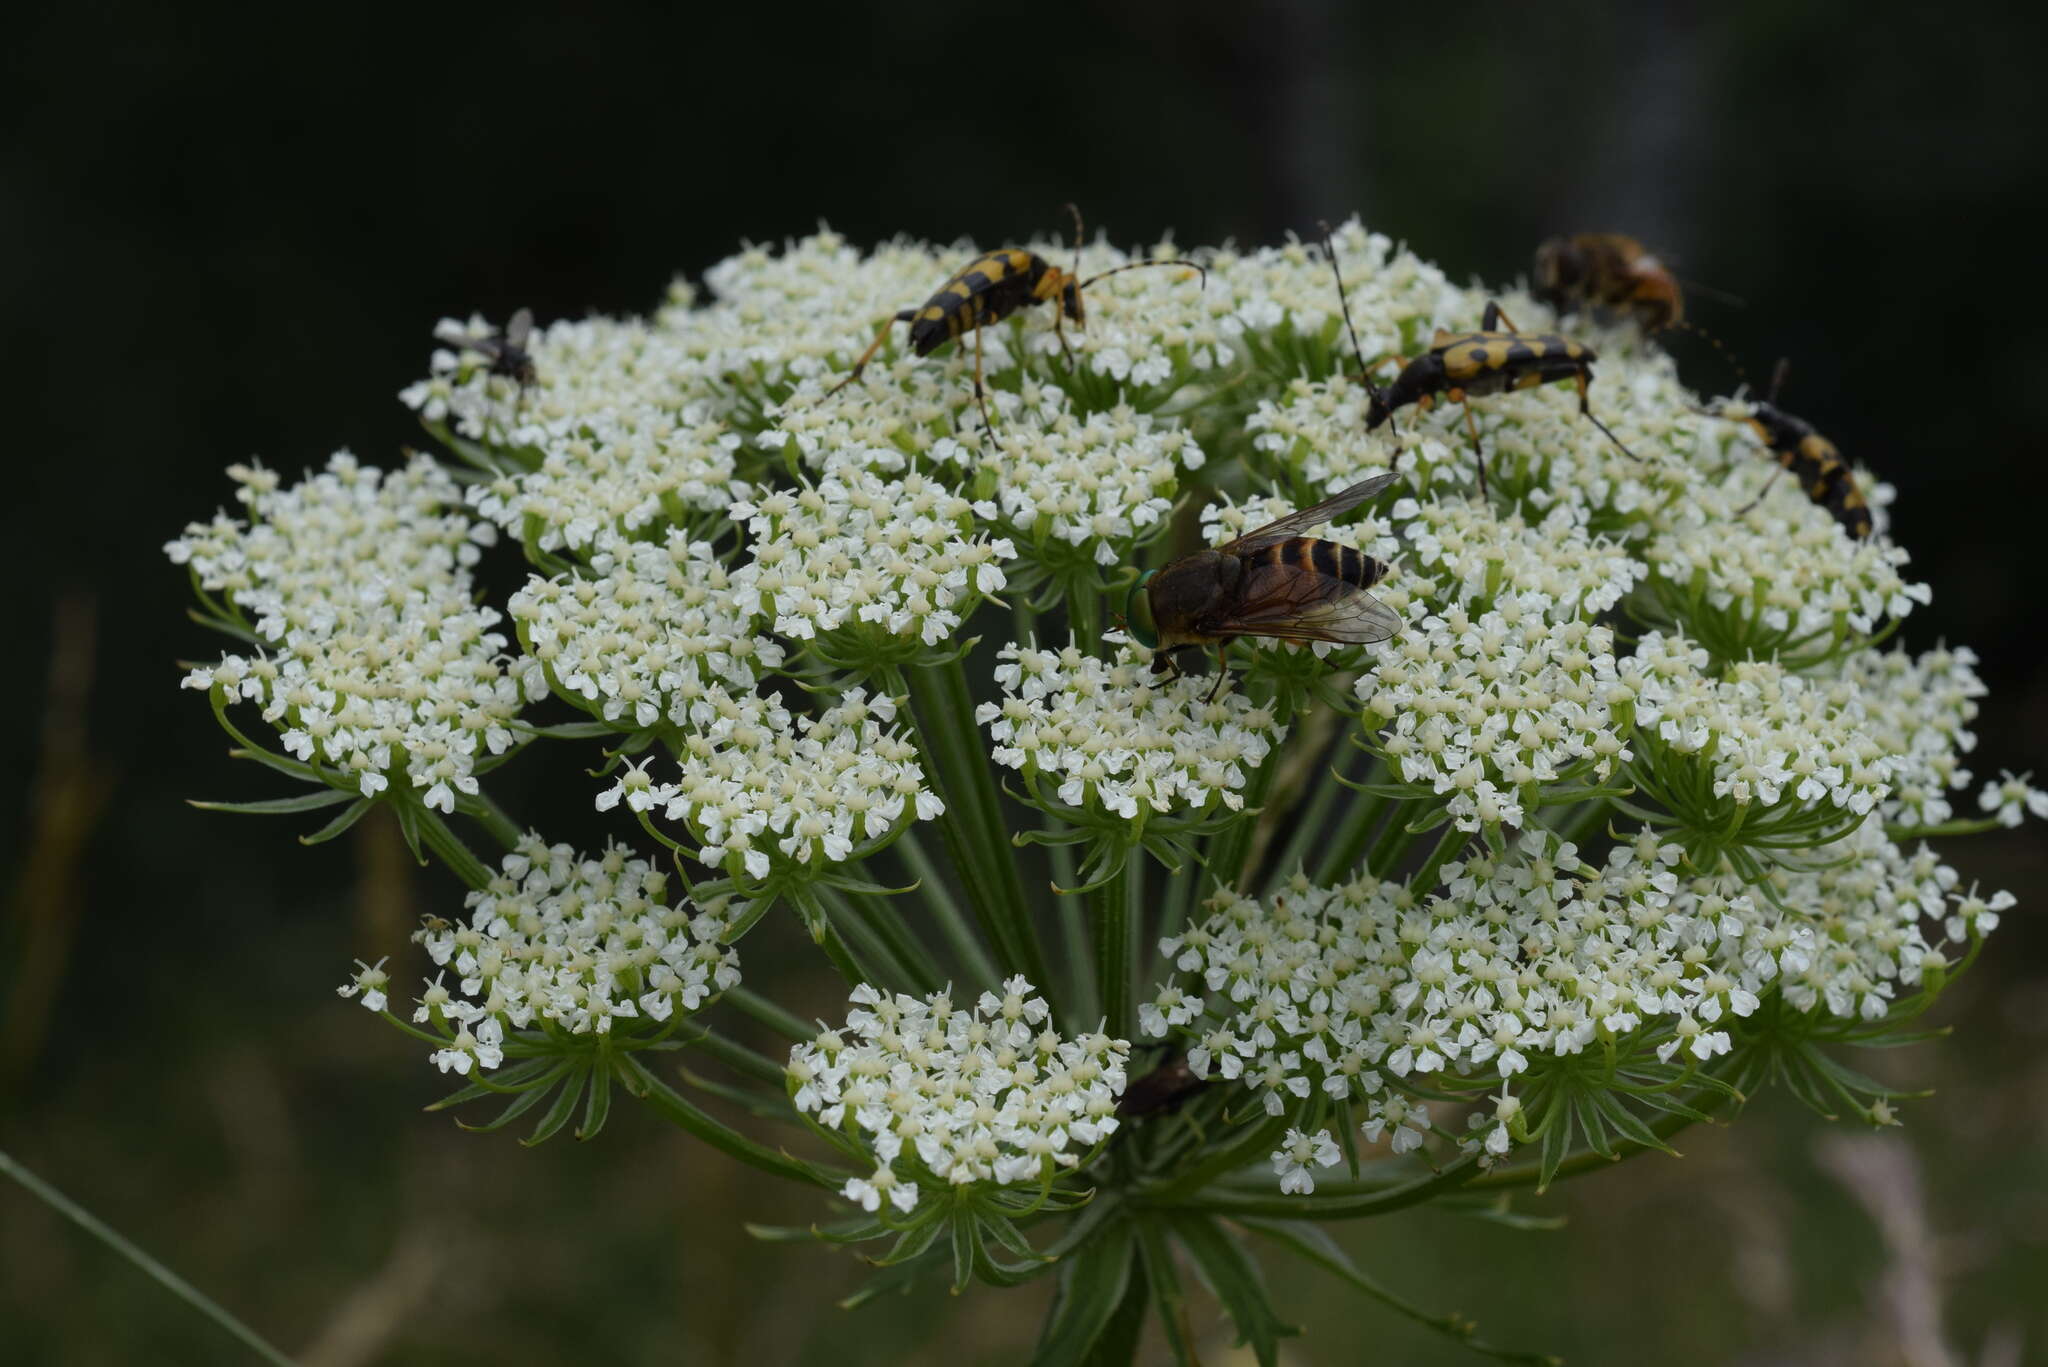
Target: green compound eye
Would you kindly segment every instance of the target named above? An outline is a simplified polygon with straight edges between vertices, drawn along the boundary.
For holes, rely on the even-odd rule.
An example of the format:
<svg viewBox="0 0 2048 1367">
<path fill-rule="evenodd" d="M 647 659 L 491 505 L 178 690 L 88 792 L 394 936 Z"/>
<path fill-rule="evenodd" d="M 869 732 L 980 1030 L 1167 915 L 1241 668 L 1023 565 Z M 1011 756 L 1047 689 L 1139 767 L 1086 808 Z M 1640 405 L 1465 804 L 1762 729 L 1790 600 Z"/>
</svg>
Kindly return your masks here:
<svg viewBox="0 0 2048 1367">
<path fill-rule="evenodd" d="M 1126 631 L 1132 639 L 1149 650 L 1155 650 L 1159 647 L 1156 632 L 1140 628 L 1133 615 L 1134 601 L 1139 592 L 1158 571 L 1153 569 L 1146 571 L 1138 577 L 1127 591 L 1124 605 L 1123 618 Z"/>
</svg>

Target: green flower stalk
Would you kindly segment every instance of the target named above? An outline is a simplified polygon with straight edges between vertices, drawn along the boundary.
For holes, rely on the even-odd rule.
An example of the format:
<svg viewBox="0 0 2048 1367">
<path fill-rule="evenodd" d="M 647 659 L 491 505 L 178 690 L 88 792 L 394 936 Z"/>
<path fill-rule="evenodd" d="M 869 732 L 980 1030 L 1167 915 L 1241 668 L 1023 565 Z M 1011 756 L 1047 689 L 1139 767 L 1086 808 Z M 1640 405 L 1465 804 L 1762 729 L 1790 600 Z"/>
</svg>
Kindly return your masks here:
<svg viewBox="0 0 2048 1367">
<path fill-rule="evenodd" d="M 2012 897 L 1978 891 L 1924 841 L 2048 815 L 2048 795 L 2008 773 L 1981 785 L 1965 765 L 1982 688 L 1966 648 L 1880 649 L 1921 602 L 1872 481 L 1876 535 L 1856 540 L 1769 467 L 1631 323 L 1567 322 L 1601 355 L 1594 403 L 1633 458 L 1582 419 L 1568 387 L 1490 394 L 1371 431 L 1322 247 L 1198 251 L 1207 272 L 1135 271 L 1099 282 L 1068 354 L 1033 308 L 983 330 L 991 430 L 982 431 L 967 347 L 918 358 L 892 340 L 854 386 L 832 392 L 880 318 L 929 293 L 959 262 L 909 241 L 865 255 L 826 232 L 725 260 L 647 319 L 560 321 L 532 333 L 530 383 L 494 370 L 487 322 L 444 322 L 428 376 L 401 396 L 448 451 L 383 473 L 344 455 L 299 481 L 234 466 L 242 517 L 215 516 L 169 544 L 230 652 L 187 671 L 242 755 L 299 785 L 289 794 L 209 807 L 326 818 L 325 840 L 380 804 L 470 891 L 416 935 L 430 974 L 405 1008 L 384 965 L 362 965 L 341 990 L 410 1035 L 461 1086 L 443 1104 L 500 1103 L 484 1126 L 594 1135 L 622 1095 L 735 1161 L 815 1190 L 818 1220 L 758 1238 L 868 1244 L 878 1292 L 920 1278 L 1004 1288 L 1045 1275 L 1058 1282 L 1036 1361 L 1129 1360 L 1146 1314 L 1186 1362 L 1189 1299 L 1213 1294 L 1263 1363 L 1282 1334 L 1251 1247 L 1292 1255 L 1486 1355 L 1527 1362 L 1356 1269 L 1317 1226 L 1434 1202 L 1503 1198 L 1655 1149 L 1777 1083 L 1826 1114 L 1896 1124 L 1903 1098 L 1846 1066 L 1845 1048 L 1896 1042 L 1975 959 Z M 1115 614 L 1139 574 L 1390 470 L 1396 482 L 1316 533 L 1392 565 L 1374 591 L 1403 629 L 1374 647 L 1233 642 L 1227 681 L 1160 674 Z M 1332 239 L 1365 354 L 1408 353 L 1439 328 L 1471 328 L 1490 297 L 1352 223 Z M 796 917 L 847 984 L 845 1025 L 821 1029 L 740 973 L 741 940 L 770 917 Z M 558 813 L 504 810 L 489 777 L 535 744 L 576 746 L 591 778 L 559 800 L 607 815 L 615 839 L 591 855 L 543 836 Z M 529 573 L 500 608 L 481 597 L 480 560 L 523 552 Z M 1082 252 L 1087 274 L 1174 247 L 1130 255 L 1097 241 Z M 1503 291 L 1512 317 L 1556 327 L 1543 304 Z M 1493 472 L 1481 497 L 1467 411 Z"/>
</svg>

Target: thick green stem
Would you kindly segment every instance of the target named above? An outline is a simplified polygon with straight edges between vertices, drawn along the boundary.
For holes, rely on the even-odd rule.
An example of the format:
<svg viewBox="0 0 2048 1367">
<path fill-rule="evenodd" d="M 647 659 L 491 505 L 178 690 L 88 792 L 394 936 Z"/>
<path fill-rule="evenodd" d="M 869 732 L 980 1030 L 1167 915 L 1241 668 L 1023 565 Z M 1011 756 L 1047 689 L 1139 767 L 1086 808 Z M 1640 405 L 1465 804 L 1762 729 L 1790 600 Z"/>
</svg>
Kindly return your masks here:
<svg viewBox="0 0 2048 1367">
<path fill-rule="evenodd" d="M 1278 768 L 1277 756 L 1269 754 L 1263 764 L 1252 773 L 1245 789 L 1245 808 L 1228 827 L 1208 840 L 1204 857 L 1205 866 L 1210 876 L 1229 886 L 1244 888 L 1249 872 L 1243 866 L 1255 832 L 1256 814 L 1265 801 Z"/>
<path fill-rule="evenodd" d="M 894 847 L 901 855 L 912 877 L 916 879 L 927 906 L 960 967 L 976 989 L 993 988 L 1001 976 L 980 939 L 969 925 L 944 876 L 917 838 L 915 829 L 904 830 Z"/>
<path fill-rule="evenodd" d="M 1442 868 L 1464 849 L 1476 836 L 1458 829 L 1454 823 L 1448 826 L 1422 867 L 1410 881 L 1410 887 L 1420 895 L 1426 895 L 1434 891 Z"/>
<path fill-rule="evenodd" d="M 619 1058 L 621 1080 L 629 1092 L 646 1101 L 680 1127 L 728 1155 L 768 1173 L 794 1181 L 835 1189 L 839 1184 L 837 1179 L 811 1166 L 745 1138 L 708 1115 L 655 1076 L 631 1053 Z"/>
<path fill-rule="evenodd" d="M 1313 1220 L 1349 1219 L 1389 1213 L 1430 1200 L 1448 1191 L 1472 1185 L 1479 1171 L 1475 1157 L 1465 1157 L 1442 1170 L 1380 1192 L 1325 1198 L 1321 1196 L 1253 1195 L 1219 1191 L 1198 1192 L 1179 1204 L 1227 1216 L 1271 1217 Z"/>
<path fill-rule="evenodd" d="M 734 987 L 723 994 L 720 1000 L 793 1042 L 810 1041 L 817 1033 L 817 1027 L 796 1016 L 779 1005 L 744 987 Z"/>
<path fill-rule="evenodd" d="M 134 1266 L 214 1322 L 264 1360 L 282 1367 L 291 1367 L 291 1361 L 217 1303 L 154 1258 L 11 1158 L 6 1152 L 0 1150 L 0 1171 L 13 1178 L 42 1202 L 129 1261 Z"/>
<path fill-rule="evenodd" d="M 419 835 L 422 843 L 434 853 L 471 888 L 480 891 L 488 887 L 493 874 L 432 809 L 421 809 L 418 821 Z"/>
<path fill-rule="evenodd" d="M 932 959 L 928 950 L 886 898 L 869 893 L 849 893 L 822 886 L 817 893 L 834 923 L 846 926 L 847 932 L 861 942 L 865 958 L 871 962 L 882 960 L 900 980 L 891 986 L 906 988 L 922 995 L 936 991 L 944 981 L 944 975 Z"/>
<path fill-rule="evenodd" d="M 973 910 L 995 950 L 1004 974 L 1020 973 L 1042 989 L 1051 986 L 1018 871 L 1018 862 L 1001 809 L 1001 799 L 974 716 L 974 702 L 962 662 L 956 659 L 911 670 L 908 677 L 918 736 L 929 778 L 936 783 L 948 809 L 939 821 L 954 867 L 974 904 Z"/>
<path fill-rule="evenodd" d="M 1116 1039 L 1131 1039 L 1134 1025 L 1132 998 L 1143 879 L 1143 851 L 1131 851 L 1119 872 L 1087 895 L 1093 920 L 1096 978 L 1101 990 L 1106 1032 Z"/>
<path fill-rule="evenodd" d="M 522 827 L 491 798 L 480 789 L 478 793 L 465 799 L 457 808 L 481 825 L 507 851 L 515 849 L 526 834 Z"/>
</svg>

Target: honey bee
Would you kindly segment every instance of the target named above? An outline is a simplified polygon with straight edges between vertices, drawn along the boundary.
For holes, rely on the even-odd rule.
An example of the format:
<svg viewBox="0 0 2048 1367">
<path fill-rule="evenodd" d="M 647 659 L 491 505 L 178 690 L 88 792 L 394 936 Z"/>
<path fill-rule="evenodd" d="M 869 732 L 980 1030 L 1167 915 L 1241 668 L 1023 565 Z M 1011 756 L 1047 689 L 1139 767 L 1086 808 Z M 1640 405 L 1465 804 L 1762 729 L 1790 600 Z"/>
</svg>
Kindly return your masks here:
<svg viewBox="0 0 2048 1367">
<path fill-rule="evenodd" d="M 1400 618 L 1366 591 L 1384 577 L 1390 566 L 1349 546 L 1301 535 L 1377 494 L 1397 477 L 1392 471 L 1360 482 L 1315 505 L 1273 521 L 1219 547 L 1192 553 L 1141 577 L 1132 588 L 1144 587 L 1157 639 L 1152 663 L 1154 673 L 1184 673 L 1176 657 L 1187 648 L 1216 648 L 1219 676 L 1208 697 L 1214 699 L 1228 673 L 1222 665 L 1229 641 L 1242 636 L 1260 636 L 1284 640 L 1368 644 L 1389 639 L 1401 628 Z"/>
</svg>

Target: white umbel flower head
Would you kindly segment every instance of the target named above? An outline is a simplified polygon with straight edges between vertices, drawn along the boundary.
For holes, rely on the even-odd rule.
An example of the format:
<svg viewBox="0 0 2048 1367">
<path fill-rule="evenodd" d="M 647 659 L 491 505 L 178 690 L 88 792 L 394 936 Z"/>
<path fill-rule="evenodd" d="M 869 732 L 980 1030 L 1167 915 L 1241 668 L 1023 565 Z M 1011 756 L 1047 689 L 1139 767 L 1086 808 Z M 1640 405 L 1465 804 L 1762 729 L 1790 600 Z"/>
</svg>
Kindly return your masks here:
<svg viewBox="0 0 2048 1367">
<path fill-rule="evenodd" d="M 1012 978 L 963 1009 L 944 991 L 924 998 L 883 992 L 865 984 L 853 989 L 847 1023 L 791 1050 L 788 1081 L 794 1106 L 824 1127 L 855 1137 L 874 1152 L 885 1180 L 853 1179 L 845 1194 L 873 1211 L 883 1198 L 907 1214 L 929 1186 L 1042 1184 L 1079 1165 L 1119 1127 L 1116 1105 L 1125 1087 L 1129 1043 L 1098 1032 L 1067 1038 L 1050 1027 L 1048 1006 L 1023 978 Z"/>
<path fill-rule="evenodd" d="M 288 753 L 372 798 L 403 780 L 433 809 L 451 812 L 458 796 L 476 793 L 476 762 L 512 747 L 524 692 L 537 692 L 542 680 L 529 661 L 507 661 L 498 612 L 476 604 L 471 569 L 494 530 L 461 514 L 461 491 L 439 466 L 423 456 L 388 474 L 340 452 L 322 472 L 288 488 L 261 466 L 231 466 L 249 522 L 218 515 L 209 523 L 194 523 L 164 549 L 175 563 L 187 564 L 203 593 L 220 595 L 262 643 L 261 653 L 233 654 L 190 672 L 183 682 L 226 701 L 256 703 Z"/>
<path fill-rule="evenodd" d="M 990 730 L 995 761 L 1055 790 L 1058 802 L 1073 808 L 1092 807 L 1134 820 L 1142 812 L 1241 810 L 1246 780 L 1286 732 L 1269 707 L 1257 706 L 1233 689 L 1207 702 L 1210 680 L 1194 678 L 1161 684 L 1134 650 L 1126 646 L 1113 664 L 1095 658 L 1074 645 L 1057 650 L 1005 645 L 995 673 L 1004 701 L 979 706 L 975 718 Z"/>
<path fill-rule="evenodd" d="M 856 849 L 886 840 L 904 824 L 938 817 L 945 805 L 927 786 L 915 743 L 894 726 L 896 702 L 855 689 L 817 716 L 792 716 L 776 696 L 765 699 L 713 689 L 689 706 L 692 730 L 683 737 L 679 777 L 658 783 L 644 766 L 633 766 L 597 800 L 602 811 L 623 801 L 636 812 L 658 812 L 668 821 L 682 823 L 698 844 L 693 857 L 746 883 L 759 884 L 775 874 L 800 878 L 855 856 Z"/>
<path fill-rule="evenodd" d="M 469 893 L 461 921 L 430 918 L 413 937 L 442 971 L 427 986 L 412 1019 L 425 1027 L 449 1031 L 452 1039 L 434 1057 L 445 1072 L 497 1067 L 503 1051 L 483 1048 L 481 1041 L 502 1042 L 506 1032 L 542 1028 L 575 1034 L 610 1033 L 627 1045 L 638 1036 L 660 1033 L 682 1015 L 694 1013 L 741 980 L 737 954 L 719 942 L 739 906 L 718 898 L 700 908 L 669 901 L 666 874 L 614 844 L 592 857 L 528 833 L 487 888 Z M 381 981 L 363 995 L 366 1008 L 381 1010 Z M 443 982 L 447 971 L 457 976 L 453 991 Z M 351 987 L 365 984 L 360 971 Z"/>
<path fill-rule="evenodd" d="M 902 659 L 918 645 L 934 646 L 950 638 L 984 597 L 1000 591 L 1006 583 L 1002 565 L 1015 554 L 1010 542 L 977 529 L 996 514 L 993 504 L 970 502 L 928 476 L 912 470 L 887 478 L 854 464 L 834 465 L 816 484 L 777 490 L 733 504 L 730 515 L 747 526 L 752 556 L 733 576 L 734 597 L 743 608 L 772 622 L 776 633 L 816 644 L 826 656 L 843 662 Z"/>
<path fill-rule="evenodd" d="M 710 546 L 673 529 L 662 542 L 612 540 L 585 571 L 531 580 L 510 599 L 509 610 L 530 656 L 545 669 L 551 688 L 600 719 L 626 730 L 687 724 L 691 706 L 713 690 L 751 691 L 761 673 L 781 667 L 783 648 L 757 631 L 752 609 L 731 586 L 726 568 Z"/>
</svg>

